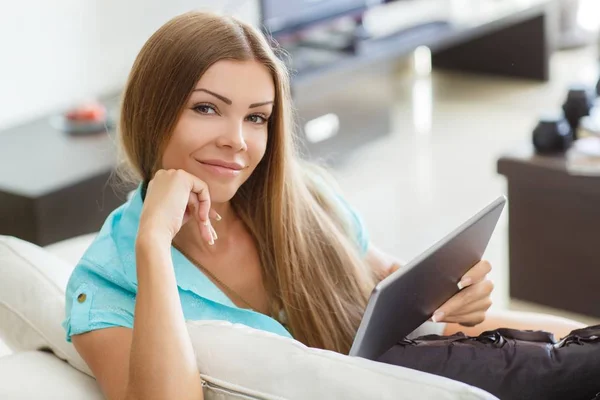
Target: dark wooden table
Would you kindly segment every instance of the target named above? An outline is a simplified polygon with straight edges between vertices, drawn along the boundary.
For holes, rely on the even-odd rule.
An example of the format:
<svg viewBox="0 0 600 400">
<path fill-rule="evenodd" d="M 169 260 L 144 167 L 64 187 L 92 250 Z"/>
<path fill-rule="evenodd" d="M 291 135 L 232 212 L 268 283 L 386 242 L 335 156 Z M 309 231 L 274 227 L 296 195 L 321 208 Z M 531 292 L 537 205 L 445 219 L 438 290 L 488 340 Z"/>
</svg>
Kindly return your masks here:
<svg viewBox="0 0 600 400">
<path fill-rule="evenodd" d="M 531 148 L 526 147 L 499 158 L 497 166 L 498 172 L 507 178 L 509 205 L 509 234 L 510 296 L 515 298 L 587 315 L 600 317 L 600 209 L 600 177 L 573 176 L 568 173 L 564 156 L 536 156 Z"/>
<path fill-rule="evenodd" d="M 47 117 L 11 129 L 0 132 L 0 234 L 15 236 L 39 245 L 45 245 L 81 234 L 97 231 L 109 213 L 124 201 L 126 195 L 112 187 L 109 180 L 116 164 L 114 137 L 113 132 L 104 132 L 82 137 L 76 137 L 54 129 Z M 116 98 L 108 102 L 109 107 L 116 107 Z"/>
</svg>

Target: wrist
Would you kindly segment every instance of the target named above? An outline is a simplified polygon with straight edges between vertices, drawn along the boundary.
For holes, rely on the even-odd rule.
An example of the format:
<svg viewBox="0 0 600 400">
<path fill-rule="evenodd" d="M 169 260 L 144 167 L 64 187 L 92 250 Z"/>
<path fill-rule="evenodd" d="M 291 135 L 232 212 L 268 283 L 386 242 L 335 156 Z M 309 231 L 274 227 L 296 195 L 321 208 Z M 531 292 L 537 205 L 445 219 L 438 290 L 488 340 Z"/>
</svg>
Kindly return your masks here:
<svg viewBox="0 0 600 400">
<path fill-rule="evenodd" d="M 144 229 L 140 228 L 137 235 L 135 244 L 137 249 L 163 249 L 167 249 L 171 246 L 172 238 L 170 234 L 156 229 Z"/>
</svg>

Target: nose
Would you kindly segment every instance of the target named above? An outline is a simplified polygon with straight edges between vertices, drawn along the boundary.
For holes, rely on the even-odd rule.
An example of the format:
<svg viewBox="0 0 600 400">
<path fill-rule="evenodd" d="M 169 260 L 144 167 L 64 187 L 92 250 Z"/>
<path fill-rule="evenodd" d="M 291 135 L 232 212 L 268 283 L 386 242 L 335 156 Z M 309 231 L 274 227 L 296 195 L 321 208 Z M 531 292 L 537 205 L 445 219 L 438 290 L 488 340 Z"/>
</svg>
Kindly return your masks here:
<svg viewBox="0 0 600 400">
<path fill-rule="evenodd" d="M 243 151 L 247 149 L 247 146 L 244 135 L 244 128 L 243 121 L 234 121 L 236 122 L 231 122 L 219 136 L 217 140 L 217 145 L 220 147 L 228 147 L 236 151 Z"/>
</svg>

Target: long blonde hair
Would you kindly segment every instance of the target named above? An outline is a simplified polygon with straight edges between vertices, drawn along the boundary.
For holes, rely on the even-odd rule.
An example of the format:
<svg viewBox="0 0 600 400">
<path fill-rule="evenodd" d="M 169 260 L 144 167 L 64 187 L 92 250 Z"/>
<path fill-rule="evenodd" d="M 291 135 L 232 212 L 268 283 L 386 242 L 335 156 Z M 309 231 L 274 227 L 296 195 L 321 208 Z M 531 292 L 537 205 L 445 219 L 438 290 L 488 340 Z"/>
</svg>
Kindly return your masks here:
<svg viewBox="0 0 600 400">
<path fill-rule="evenodd" d="M 130 171 L 137 180 L 150 180 L 160 167 L 161 156 L 185 105 L 198 80 L 211 65 L 222 59 L 241 60 L 256 60 L 266 66 L 272 75 L 275 88 L 275 103 L 270 121 L 266 153 L 251 177 L 242 185 L 231 201 L 232 206 L 252 234 L 259 252 L 265 286 L 272 300 L 273 313 L 285 310 L 289 328 L 295 338 L 309 346 L 348 353 L 374 283 L 375 276 L 360 256 L 353 228 L 334 198 L 327 175 L 322 169 L 301 160 L 296 149 L 288 72 L 263 35 L 253 27 L 234 18 L 199 12 L 190 12 L 171 19 L 151 36 L 136 58 L 123 95 L 119 129 L 121 149 Z"/>
</svg>

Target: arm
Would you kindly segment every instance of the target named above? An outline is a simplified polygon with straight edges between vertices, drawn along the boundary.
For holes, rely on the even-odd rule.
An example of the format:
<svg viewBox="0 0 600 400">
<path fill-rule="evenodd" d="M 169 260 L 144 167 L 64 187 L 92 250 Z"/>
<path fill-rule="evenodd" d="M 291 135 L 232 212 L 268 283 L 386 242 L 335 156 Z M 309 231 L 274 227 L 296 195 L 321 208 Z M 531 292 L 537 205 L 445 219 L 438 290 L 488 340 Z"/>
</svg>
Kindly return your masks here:
<svg viewBox="0 0 600 400">
<path fill-rule="evenodd" d="M 111 328 L 94 331 L 72 337 L 73 344 L 93 372 L 106 397 L 111 400 L 134 399 L 162 399 L 166 398 L 189 399 L 203 399 L 201 382 L 194 357 L 194 353 L 185 323 L 177 289 L 169 248 L 148 237 L 139 237 L 136 247 L 137 259 L 138 291 L 135 308 L 134 328 Z"/>
<path fill-rule="evenodd" d="M 371 268 L 379 279 L 383 279 L 406 263 L 380 250 L 371 243 L 369 243 L 367 252 L 365 256 L 365 261 Z"/>
<path fill-rule="evenodd" d="M 173 238 L 185 222 L 193 219 L 198 223 L 203 236 L 211 245 L 214 238 L 209 217 L 211 210 L 208 188 L 205 183 L 189 173 L 179 170 L 159 170 L 149 184 L 141 215 L 136 243 L 136 268 L 138 285 L 135 306 L 133 329 L 121 328 L 109 328 L 86 333 L 72 339 L 77 350 L 93 372 L 107 397 L 112 400 L 193 399 L 203 399 L 202 386 L 180 301 L 170 250 Z"/>
<path fill-rule="evenodd" d="M 141 236 L 136 245 L 137 259 L 138 293 L 136 298 L 135 319 L 132 339 L 129 379 L 130 387 L 136 398 L 143 399 L 161 398 L 203 399 L 201 382 L 190 338 L 186 327 L 177 287 L 170 251 L 170 243 L 163 246 L 157 245 L 157 241 Z"/>
</svg>

